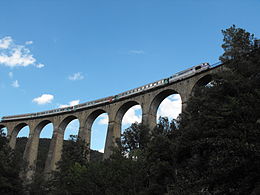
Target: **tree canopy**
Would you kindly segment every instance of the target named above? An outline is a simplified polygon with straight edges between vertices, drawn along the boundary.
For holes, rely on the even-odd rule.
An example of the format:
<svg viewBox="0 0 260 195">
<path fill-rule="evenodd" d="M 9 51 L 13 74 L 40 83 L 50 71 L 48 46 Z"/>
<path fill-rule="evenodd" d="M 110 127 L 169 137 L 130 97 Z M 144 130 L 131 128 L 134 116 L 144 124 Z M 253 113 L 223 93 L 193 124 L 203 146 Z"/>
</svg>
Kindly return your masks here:
<svg viewBox="0 0 260 195">
<path fill-rule="evenodd" d="M 254 34 L 251 34 L 245 30 L 241 28 L 237 28 L 235 27 L 237 26 L 233 25 L 231 27 L 225 30 L 221 30 L 224 37 L 223 40 L 223 44 L 220 46 L 223 48 L 224 52 L 219 58 L 222 62 L 226 62 L 234 59 L 250 52 L 256 47 L 254 40 L 255 42 Z"/>
</svg>

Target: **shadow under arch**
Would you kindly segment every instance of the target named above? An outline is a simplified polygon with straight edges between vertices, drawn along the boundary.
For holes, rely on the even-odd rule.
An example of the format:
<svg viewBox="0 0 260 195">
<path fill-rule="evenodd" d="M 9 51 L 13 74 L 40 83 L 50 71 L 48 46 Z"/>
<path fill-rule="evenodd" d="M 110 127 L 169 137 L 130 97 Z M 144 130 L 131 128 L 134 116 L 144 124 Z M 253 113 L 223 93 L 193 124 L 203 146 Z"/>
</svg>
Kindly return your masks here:
<svg viewBox="0 0 260 195">
<path fill-rule="evenodd" d="M 209 75 L 206 75 L 199 79 L 194 85 L 191 92 L 191 96 L 194 96 L 196 92 L 196 90 L 200 87 L 205 86 L 213 80 L 213 79 L 212 75 L 208 74 Z"/>
<path fill-rule="evenodd" d="M 21 129 L 27 126 L 29 127 L 29 131 L 30 133 L 30 128 L 28 124 L 23 122 L 21 123 L 20 123 L 14 127 L 13 131 L 11 133 L 10 137 L 10 141 L 9 143 L 11 148 L 13 149 L 15 148 L 17 136 Z"/>
</svg>

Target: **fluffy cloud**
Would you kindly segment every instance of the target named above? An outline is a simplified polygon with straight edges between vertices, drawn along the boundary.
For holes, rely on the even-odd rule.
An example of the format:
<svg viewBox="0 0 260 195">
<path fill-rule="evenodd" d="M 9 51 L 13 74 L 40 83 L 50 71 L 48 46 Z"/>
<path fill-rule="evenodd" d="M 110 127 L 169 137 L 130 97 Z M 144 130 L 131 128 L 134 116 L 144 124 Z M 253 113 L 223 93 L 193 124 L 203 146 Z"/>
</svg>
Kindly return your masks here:
<svg viewBox="0 0 260 195">
<path fill-rule="evenodd" d="M 84 76 L 79 72 L 75 73 L 74 74 L 69 76 L 68 79 L 71 80 L 75 81 L 76 80 L 80 80 L 84 79 Z"/>
<path fill-rule="evenodd" d="M 146 53 L 142 50 L 131 50 L 127 53 L 131 54 L 140 55 Z"/>
<path fill-rule="evenodd" d="M 16 80 L 12 82 L 11 86 L 15 88 L 19 88 L 20 86 L 18 80 Z"/>
<path fill-rule="evenodd" d="M 70 102 L 68 103 L 70 104 L 60 105 L 59 108 L 62 108 L 72 106 L 79 104 L 80 100 L 74 100 Z"/>
<path fill-rule="evenodd" d="M 31 65 L 38 67 L 39 65 L 40 64 L 36 65 L 36 60 L 31 53 L 31 52 L 28 48 L 23 45 L 19 45 L 15 44 L 13 39 L 9 36 L 3 37 L 5 38 L 0 39 L 0 64 L 2 64 L 8 67 L 25 67 Z M 34 43 L 32 41 L 29 41 L 25 43 L 27 45 Z M 43 67 L 42 64 L 41 67 Z"/>
<path fill-rule="evenodd" d="M 49 103 L 51 103 L 54 98 L 54 96 L 50 94 L 44 94 L 39 97 L 33 99 L 33 103 L 34 102 L 38 104 L 41 105 Z"/>
<path fill-rule="evenodd" d="M 13 41 L 11 37 L 10 36 L 6 36 L 8 37 L 4 37 L 3 39 L 0 39 L 0 49 L 6 49 L 10 46 Z"/>
<path fill-rule="evenodd" d="M 139 111 L 138 110 L 140 111 L 141 110 L 141 106 L 140 105 L 136 105 L 136 106 L 131 107 L 125 114 L 122 121 L 122 125 L 128 125 L 136 122 L 140 123 L 142 118 L 141 114 L 137 112 Z"/>
<path fill-rule="evenodd" d="M 170 120 L 175 119 L 176 119 L 181 112 L 182 107 L 182 103 L 180 95 L 176 94 L 174 94 L 163 100 L 159 107 L 157 114 L 157 118 L 158 120 L 159 116 L 165 117 L 165 116 L 169 118 Z"/>
</svg>

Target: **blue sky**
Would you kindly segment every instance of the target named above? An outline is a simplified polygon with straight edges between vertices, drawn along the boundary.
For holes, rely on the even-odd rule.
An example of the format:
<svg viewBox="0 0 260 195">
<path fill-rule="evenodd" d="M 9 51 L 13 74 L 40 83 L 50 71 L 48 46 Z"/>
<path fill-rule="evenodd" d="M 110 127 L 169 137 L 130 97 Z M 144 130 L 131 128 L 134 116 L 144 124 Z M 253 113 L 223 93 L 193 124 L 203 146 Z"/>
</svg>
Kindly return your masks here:
<svg viewBox="0 0 260 195">
<path fill-rule="evenodd" d="M 120 0 L 99 0 L 95 1 L 85 0 L 77 0 L 73 1 L 65 0 L 0 0 L 0 89 L 1 95 L 0 108 L 0 116 L 36 112 L 55 108 L 72 103 L 80 103 L 116 94 L 168 76 L 179 71 L 202 62 L 215 63 L 223 52 L 221 48 L 222 38 L 221 29 L 225 29 L 234 24 L 254 34 L 259 38 L 260 30 L 260 15 L 259 11 L 260 5 L 260 0 L 195 0 Z M 104 125 L 97 121 L 94 125 L 93 138 L 93 149 L 102 149 L 102 143 L 106 132 Z M 132 118 L 140 117 L 140 110 L 133 114 L 133 109 L 130 114 Z M 51 136 L 51 131 L 47 128 L 41 136 Z M 97 134 L 103 132 L 102 136 Z M 25 131 L 22 135 L 26 135 Z"/>
</svg>

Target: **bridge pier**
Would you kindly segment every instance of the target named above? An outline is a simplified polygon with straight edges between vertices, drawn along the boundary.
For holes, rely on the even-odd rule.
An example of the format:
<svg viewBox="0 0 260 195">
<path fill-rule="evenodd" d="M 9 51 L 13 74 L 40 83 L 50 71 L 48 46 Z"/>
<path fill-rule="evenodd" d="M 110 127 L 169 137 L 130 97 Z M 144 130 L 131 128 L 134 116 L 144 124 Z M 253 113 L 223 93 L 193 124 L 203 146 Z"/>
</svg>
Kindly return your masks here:
<svg viewBox="0 0 260 195">
<path fill-rule="evenodd" d="M 87 156 L 87 160 L 90 160 L 90 151 L 91 135 L 91 125 L 87 123 L 85 124 L 83 120 L 80 120 L 80 125 L 79 129 L 78 138 L 79 138 L 85 142 L 88 152 Z"/>
<path fill-rule="evenodd" d="M 47 179 L 50 177 L 50 173 L 55 170 L 57 169 L 57 162 L 61 159 L 61 155 L 62 151 L 64 134 L 64 129 L 61 128 L 56 126 L 55 128 L 54 126 L 54 130 L 50 145 L 47 158 L 46 160 L 44 172 L 46 180 Z"/>
<path fill-rule="evenodd" d="M 116 145 L 116 140 L 121 138 L 121 121 L 119 122 L 113 121 L 109 121 L 107 132 L 106 140 L 105 145 L 104 154 L 103 159 L 107 159 L 111 155 L 113 151 L 113 147 L 117 146 Z"/>
<path fill-rule="evenodd" d="M 153 114 L 155 113 L 148 113 L 144 112 L 142 115 L 142 124 L 147 127 L 151 130 L 155 128 L 157 124 L 156 119 L 156 115 Z"/>
<path fill-rule="evenodd" d="M 29 136 L 25 149 L 23 156 L 23 159 L 26 164 L 25 163 L 25 167 L 24 172 L 21 173 L 21 177 L 23 178 L 25 183 L 31 183 L 33 179 L 34 174 L 36 170 L 36 165 L 38 152 L 39 140 L 39 132 L 36 131 L 35 128 L 30 128 L 30 132 Z"/>
</svg>

